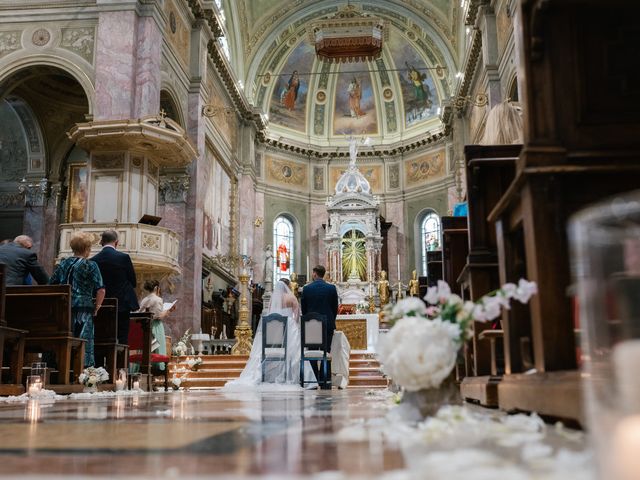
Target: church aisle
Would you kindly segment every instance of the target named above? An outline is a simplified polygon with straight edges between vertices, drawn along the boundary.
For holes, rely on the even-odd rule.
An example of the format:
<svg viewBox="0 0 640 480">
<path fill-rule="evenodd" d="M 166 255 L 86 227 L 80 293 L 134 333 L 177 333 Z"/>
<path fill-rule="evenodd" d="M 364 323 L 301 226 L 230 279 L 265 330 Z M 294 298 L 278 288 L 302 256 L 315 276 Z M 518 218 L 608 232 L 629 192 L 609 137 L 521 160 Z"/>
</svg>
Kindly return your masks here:
<svg viewBox="0 0 640 480">
<path fill-rule="evenodd" d="M 401 451 L 374 435 L 366 441 L 341 443 L 337 435 L 342 429 L 385 416 L 391 401 L 378 394 L 359 390 L 333 391 L 281 392 L 238 392 L 228 393 L 217 391 L 155 393 L 136 396 L 82 400 L 65 399 L 54 402 L 0 403 L 0 449 L 1 475 L 66 475 L 177 477 L 218 475 L 249 476 L 270 474 L 297 476 L 331 471 L 370 476 L 403 468 Z"/>
</svg>

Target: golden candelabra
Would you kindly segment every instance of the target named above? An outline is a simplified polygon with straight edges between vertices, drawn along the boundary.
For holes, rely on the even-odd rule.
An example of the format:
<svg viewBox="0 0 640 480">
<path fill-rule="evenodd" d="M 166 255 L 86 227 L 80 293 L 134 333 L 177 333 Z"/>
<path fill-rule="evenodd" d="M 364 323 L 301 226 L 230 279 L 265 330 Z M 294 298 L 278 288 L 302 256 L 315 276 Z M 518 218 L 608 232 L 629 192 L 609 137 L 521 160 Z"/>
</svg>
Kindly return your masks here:
<svg viewBox="0 0 640 480">
<path fill-rule="evenodd" d="M 250 312 L 248 306 L 248 300 L 247 296 L 249 276 L 245 268 L 239 278 L 241 285 L 241 292 L 239 312 L 239 322 L 234 331 L 236 342 L 232 348 L 231 354 L 235 355 L 249 355 L 252 347 L 252 330 L 249 324 L 249 316 Z"/>
</svg>

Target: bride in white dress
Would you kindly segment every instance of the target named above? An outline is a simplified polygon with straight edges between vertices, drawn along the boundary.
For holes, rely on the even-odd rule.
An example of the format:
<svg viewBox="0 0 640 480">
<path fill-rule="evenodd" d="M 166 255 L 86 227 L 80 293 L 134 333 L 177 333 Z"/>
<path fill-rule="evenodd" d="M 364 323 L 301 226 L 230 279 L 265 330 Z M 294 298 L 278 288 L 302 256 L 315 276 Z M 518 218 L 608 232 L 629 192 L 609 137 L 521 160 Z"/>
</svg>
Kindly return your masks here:
<svg viewBox="0 0 640 480">
<path fill-rule="evenodd" d="M 257 327 L 250 355 L 246 365 L 238 379 L 230 381 L 225 384 L 224 389 L 241 389 L 245 387 L 263 386 L 269 388 L 283 385 L 289 388 L 299 386 L 300 372 L 301 343 L 300 328 L 300 305 L 288 286 L 282 280 L 275 283 L 269 308 L 267 314 L 276 313 L 287 317 L 287 356 L 286 361 L 270 361 L 266 363 L 265 382 L 262 381 L 262 317 Z M 305 362 L 304 369 L 304 375 L 305 383 L 305 388 L 315 388 L 318 383 L 309 362 Z"/>
</svg>

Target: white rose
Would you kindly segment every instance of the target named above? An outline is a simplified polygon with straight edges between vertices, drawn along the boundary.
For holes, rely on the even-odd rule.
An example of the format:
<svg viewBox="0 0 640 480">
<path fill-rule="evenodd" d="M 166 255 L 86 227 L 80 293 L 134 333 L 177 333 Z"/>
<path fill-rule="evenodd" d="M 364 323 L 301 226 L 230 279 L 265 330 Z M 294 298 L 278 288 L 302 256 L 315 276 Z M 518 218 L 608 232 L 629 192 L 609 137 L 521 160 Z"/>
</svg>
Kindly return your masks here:
<svg viewBox="0 0 640 480">
<path fill-rule="evenodd" d="M 537 285 L 535 282 L 530 282 L 524 279 L 519 279 L 518 286 L 513 296 L 517 300 L 524 304 L 528 302 L 531 297 L 538 292 Z"/>
<path fill-rule="evenodd" d="M 455 365 L 459 345 L 457 340 L 460 336 L 460 330 L 458 325 L 450 322 L 444 322 L 438 319 L 432 321 L 414 317 L 404 317 L 397 322 L 379 343 L 378 348 L 378 355 L 383 367 L 383 371 L 397 383 L 409 391 L 415 391 L 427 388 L 437 388 L 450 373 Z"/>
<path fill-rule="evenodd" d="M 392 310 L 392 317 L 397 318 L 408 316 L 425 316 L 427 313 L 427 309 L 425 304 L 419 299 L 415 297 L 409 297 L 396 303 Z"/>
</svg>

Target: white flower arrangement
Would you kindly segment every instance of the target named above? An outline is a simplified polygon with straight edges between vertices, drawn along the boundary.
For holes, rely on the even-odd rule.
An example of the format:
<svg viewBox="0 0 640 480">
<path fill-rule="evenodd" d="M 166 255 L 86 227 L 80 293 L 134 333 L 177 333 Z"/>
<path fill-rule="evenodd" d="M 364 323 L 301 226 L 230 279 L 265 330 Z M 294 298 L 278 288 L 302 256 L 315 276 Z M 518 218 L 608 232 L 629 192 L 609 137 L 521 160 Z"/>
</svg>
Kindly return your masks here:
<svg viewBox="0 0 640 480">
<path fill-rule="evenodd" d="M 186 363 L 190 370 L 195 371 L 197 370 L 199 366 L 203 363 L 203 361 L 201 357 L 193 358 L 189 357 L 186 359 Z"/>
<path fill-rule="evenodd" d="M 172 351 L 175 356 L 184 356 L 188 354 L 191 347 L 190 340 L 191 336 L 190 329 L 187 329 L 183 335 L 177 343 L 173 346 Z"/>
<path fill-rule="evenodd" d="M 360 312 L 364 312 L 368 311 L 369 307 L 369 303 L 368 303 L 364 301 L 360 301 L 356 306 L 356 311 L 362 313 Z"/>
<path fill-rule="evenodd" d="M 387 307 L 387 318 L 392 327 L 386 335 L 380 337 L 377 348 L 377 352 L 384 373 L 407 391 L 415 391 L 431 388 L 438 388 L 454 368 L 458 351 L 464 342 L 473 336 L 473 321 L 486 322 L 496 319 L 504 308 L 509 309 L 512 298 L 526 304 L 537 291 L 537 285 L 522 278 L 517 285 L 510 283 L 474 302 L 469 301 L 463 302 L 459 295 L 453 294 L 447 282 L 439 281 L 436 287 L 429 287 L 424 300 L 430 305 L 428 306 L 415 297 L 402 300 L 392 307 Z"/>
<path fill-rule="evenodd" d="M 105 382 L 109 379 L 109 375 L 107 371 L 102 367 L 87 367 L 79 376 L 79 382 L 86 387 L 96 387 L 101 384 Z"/>
<path fill-rule="evenodd" d="M 174 390 L 178 390 L 181 386 L 183 381 L 187 379 L 189 375 L 185 374 L 181 376 L 180 376 L 175 373 L 174 372 L 171 382 L 172 387 Z"/>
</svg>

